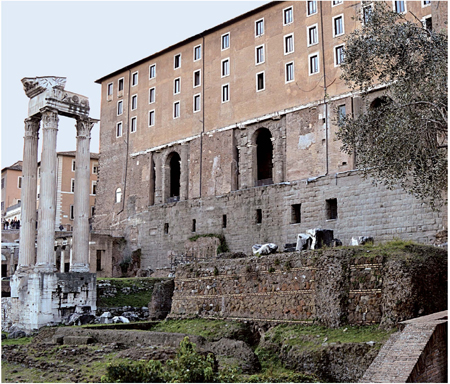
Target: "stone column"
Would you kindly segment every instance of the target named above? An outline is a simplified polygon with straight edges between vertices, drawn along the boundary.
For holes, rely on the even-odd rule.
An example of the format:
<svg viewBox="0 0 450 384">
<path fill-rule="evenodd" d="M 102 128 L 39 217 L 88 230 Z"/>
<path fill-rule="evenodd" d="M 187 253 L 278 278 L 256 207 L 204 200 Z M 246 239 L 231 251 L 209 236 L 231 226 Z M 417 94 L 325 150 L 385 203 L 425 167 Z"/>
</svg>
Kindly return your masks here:
<svg viewBox="0 0 450 384">
<path fill-rule="evenodd" d="M 37 182 L 37 163 L 38 141 L 38 134 L 40 122 L 39 118 L 26 118 L 25 123 L 24 150 L 23 154 L 22 175 L 21 206 L 21 217 L 20 240 L 18 267 L 19 271 L 26 268 L 34 265 L 35 261 L 36 214 Z"/>
<path fill-rule="evenodd" d="M 61 249 L 60 260 L 60 272 L 63 273 L 64 273 L 65 258 L 65 254 L 64 245 Z"/>
<path fill-rule="evenodd" d="M 89 224 L 90 204 L 89 205 L 90 196 L 90 133 L 94 123 L 88 118 L 78 118 L 76 126 L 77 130 L 77 142 L 75 178 L 74 205 L 73 253 L 73 259 L 70 268 L 70 272 L 89 272 Z"/>
<path fill-rule="evenodd" d="M 41 110 L 42 115 L 43 131 L 43 146 L 41 158 L 41 172 L 40 195 L 39 219 L 38 228 L 38 250 L 36 268 L 39 272 L 55 272 L 54 255 L 55 226 L 56 210 L 57 162 L 56 148 L 58 125 L 59 119 L 57 111 L 47 107 Z"/>
<path fill-rule="evenodd" d="M 180 178 L 180 200 L 187 200 L 188 198 L 189 175 L 189 149 L 188 144 L 181 144 L 181 160 L 180 169 L 181 173 Z"/>
<path fill-rule="evenodd" d="M 153 152 L 155 167 L 155 204 L 159 204 L 163 203 L 162 179 L 163 168 L 162 164 L 161 153 L 157 152 L 155 152 L 154 154 Z"/>
</svg>

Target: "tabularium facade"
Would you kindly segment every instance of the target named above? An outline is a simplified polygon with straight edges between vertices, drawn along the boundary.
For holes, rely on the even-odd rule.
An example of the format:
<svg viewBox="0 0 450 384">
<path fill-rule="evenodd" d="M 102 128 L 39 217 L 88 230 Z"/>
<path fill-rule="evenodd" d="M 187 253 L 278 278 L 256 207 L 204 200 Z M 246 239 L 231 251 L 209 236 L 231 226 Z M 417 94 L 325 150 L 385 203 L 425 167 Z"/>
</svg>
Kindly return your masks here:
<svg viewBox="0 0 450 384">
<path fill-rule="evenodd" d="M 316 227 L 333 229 L 335 236 L 347 245 L 352 236 L 373 236 L 377 242 L 399 237 L 429 243 L 446 222 L 445 213 L 431 211 L 419 201 L 399 190 L 389 191 L 360 178 L 353 158 L 340 151 L 341 144 L 336 138 L 336 113 L 355 114 L 362 106 L 360 98 L 352 94 L 340 78 L 341 49 L 345 35 L 360 25 L 357 17 L 365 4 L 358 1 L 301 1 L 270 3 L 183 41 L 97 80 L 102 88 L 99 174 L 94 232 L 98 236 L 124 237 L 129 251 L 141 249 L 141 267 L 159 268 L 169 265 L 171 253 L 182 254 L 186 239 L 196 234 L 219 233 L 224 235 L 231 251 L 249 252 L 254 243 L 273 242 L 281 246 L 295 242 L 297 234 Z M 420 18 L 438 17 L 445 7 L 437 2 L 400 1 L 391 3 L 400 11 L 411 11 Z M 103 239 L 90 248 L 100 257 L 111 258 Z M 113 274 L 110 264 L 103 273 Z M 381 90 L 374 90 L 373 99 L 380 95 Z"/>
</svg>

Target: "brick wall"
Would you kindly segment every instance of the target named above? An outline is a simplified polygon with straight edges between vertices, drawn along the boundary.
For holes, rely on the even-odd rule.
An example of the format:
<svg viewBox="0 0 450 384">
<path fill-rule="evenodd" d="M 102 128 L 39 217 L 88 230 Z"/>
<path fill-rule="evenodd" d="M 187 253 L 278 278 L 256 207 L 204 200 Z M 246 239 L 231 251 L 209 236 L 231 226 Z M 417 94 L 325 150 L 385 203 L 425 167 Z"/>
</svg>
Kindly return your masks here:
<svg viewBox="0 0 450 384">
<path fill-rule="evenodd" d="M 420 297 L 415 286 L 423 284 L 420 276 L 428 274 L 429 264 L 435 272 L 437 266 L 442 272 L 437 272 L 433 278 L 427 278 L 428 290 L 438 294 L 446 287 L 446 251 L 423 246 L 430 253 L 422 259 L 420 250 L 399 251 L 392 256 L 386 256 L 384 251 L 372 251 L 366 248 L 332 249 L 299 253 L 289 253 L 230 260 L 216 260 L 177 267 L 171 317 L 191 316 L 290 321 L 309 323 L 317 321 L 328 326 L 339 326 L 343 324 L 361 324 L 382 323 L 385 318 L 394 319 L 391 326 L 400 321 L 416 316 L 418 312 L 427 314 L 446 307 L 446 297 L 425 298 L 430 306 L 424 306 L 424 293 Z M 401 299 L 404 292 L 411 296 L 407 306 Z M 403 269 L 399 275 L 399 265 Z M 387 300 L 393 305 L 386 305 Z"/>
</svg>

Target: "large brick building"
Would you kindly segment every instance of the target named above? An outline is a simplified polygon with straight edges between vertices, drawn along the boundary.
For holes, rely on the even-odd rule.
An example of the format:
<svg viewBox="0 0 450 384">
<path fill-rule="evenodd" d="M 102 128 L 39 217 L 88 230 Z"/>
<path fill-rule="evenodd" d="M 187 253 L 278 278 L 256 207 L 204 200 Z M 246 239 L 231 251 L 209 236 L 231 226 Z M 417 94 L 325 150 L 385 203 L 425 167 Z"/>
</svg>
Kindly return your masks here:
<svg viewBox="0 0 450 384">
<path fill-rule="evenodd" d="M 361 178 L 355 168 L 354 158 L 339 151 L 341 144 L 336 138 L 338 114 L 356 114 L 363 106 L 361 100 L 340 80 L 343 37 L 360 25 L 358 19 L 371 2 L 349 1 L 289 1 L 269 3 L 120 69 L 97 80 L 101 87 L 100 169 L 94 231 L 100 238 L 90 252 L 97 250 L 97 257 L 111 258 L 111 250 L 106 250 L 107 237 L 124 237 L 126 241 L 125 253 L 141 249 L 143 267 L 163 267 L 169 264 L 168 254 L 184 252 L 184 241 L 195 234 L 220 233 L 224 235 L 231 250 L 248 252 L 254 243 L 271 241 L 280 245 L 295 242 L 297 234 L 314 227 L 332 228 L 337 238 L 348 244 L 352 236 L 369 235 L 381 242 L 396 237 L 432 243 L 436 232 L 446 227 L 445 213 L 431 211 L 419 201 L 399 190 L 388 190 Z M 392 6 L 398 12 L 411 11 L 434 28 L 442 26 L 447 17 L 446 3 L 426 1 L 393 1 Z M 383 94 L 381 86 L 373 91 L 373 100 Z"/>
</svg>

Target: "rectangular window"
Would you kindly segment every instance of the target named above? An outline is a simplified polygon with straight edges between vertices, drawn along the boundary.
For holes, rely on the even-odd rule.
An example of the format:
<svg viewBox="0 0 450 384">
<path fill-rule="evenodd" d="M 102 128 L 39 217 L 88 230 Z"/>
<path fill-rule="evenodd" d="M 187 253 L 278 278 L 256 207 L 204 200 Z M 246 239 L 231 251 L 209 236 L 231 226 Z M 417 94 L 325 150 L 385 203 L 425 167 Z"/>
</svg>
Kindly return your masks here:
<svg viewBox="0 0 450 384">
<path fill-rule="evenodd" d="M 116 126 L 116 137 L 121 137 L 122 135 L 122 122 L 118 122 Z"/>
<path fill-rule="evenodd" d="M 257 209 L 256 212 L 256 223 L 258 224 L 262 223 L 262 209 Z"/>
<path fill-rule="evenodd" d="M 338 112 L 337 110 L 338 116 L 337 115 L 338 120 L 338 124 L 341 124 L 346 115 L 346 108 L 345 104 L 343 105 L 339 105 L 338 108 Z"/>
<path fill-rule="evenodd" d="M 176 119 L 174 118 L 179 118 L 180 116 L 180 103 L 179 101 L 174 103 L 173 114 L 173 118 Z"/>
<path fill-rule="evenodd" d="M 222 103 L 230 101 L 229 100 L 229 84 L 224 84 L 226 85 L 222 85 Z"/>
<path fill-rule="evenodd" d="M 111 96 L 113 93 L 113 83 L 109 83 L 107 86 L 107 96 Z"/>
<path fill-rule="evenodd" d="M 425 0 L 423 1 L 422 2 L 422 7 L 428 6 L 431 5 L 431 1 L 429 0 Z"/>
<path fill-rule="evenodd" d="M 130 132 L 132 133 L 136 132 L 137 126 L 137 117 L 133 117 L 132 119 L 131 117 Z"/>
<path fill-rule="evenodd" d="M 334 34 L 333 37 L 339 36 L 343 34 L 344 34 L 344 29 L 343 16 L 341 15 L 334 18 L 333 19 L 333 30 Z"/>
<path fill-rule="evenodd" d="M 2 190 L 5 186 L 5 178 L 2 178 L 1 181 L 1 188 Z"/>
<path fill-rule="evenodd" d="M 229 76 L 230 72 L 229 59 L 227 58 L 222 60 L 221 69 L 221 77 L 224 77 Z"/>
<path fill-rule="evenodd" d="M 75 172 L 76 168 L 76 164 L 75 160 L 72 160 L 72 172 Z"/>
<path fill-rule="evenodd" d="M 263 72 L 256 74 L 256 91 L 261 91 L 265 89 L 264 72 Z"/>
<path fill-rule="evenodd" d="M 94 174 L 98 174 L 98 163 L 94 163 L 92 169 L 92 173 Z"/>
<path fill-rule="evenodd" d="M 371 17 L 373 9 L 372 3 L 362 7 L 362 11 L 363 23 L 366 24 L 368 23 Z"/>
<path fill-rule="evenodd" d="M 174 69 L 176 69 L 180 67 L 181 65 L 181 54 L 178 54 L 174 56 Z"/>
<path fill-rule="evenodd" d="M 294 63 L 292 62 L 286 64 L 286 78 L 285 82 L 287 83 L 293 81 L 294 81 Z"/>
<path fill-rule="evenodd" d="M 101 271 L 102 270 L 101 265 L 101 256 L 102 252 L 101 250 L 97 250 L 96 253 L 96 269 L 97 271 Z"/>
<path fill-rule="evenodd" d="M 287 25 L 292 23 L 293 21 L 293 9 L 294 8 L 290 7 L 283 10 L 283 25 Z"/>
<path fill-rule="evenodd" d="M 395 12 L 400 13 L 406 13 L 406 8 L 405 1 L 394 1 L 394 8 Z"/>
<path fill-rule="evenodd" d="M 133 95 L 131 99 L 131 110 L 133 110 L 137 109 L 137 95 Z"/>
<path fill-rule="evenodd" d="M 201 59 L 201 45 L 199 45 L 194 47 L 194 61 L 197 61 Z"/>
<path fill-rule="evenodd" d="M 222 218 L 222 228 L 226 228 L 227 226 L 227 215 L 223 215 Z"/>
<path fill-rule="evenodd" d="M 341 65 L 344 59 L 344 46 L 342 45 L 335 47 L 335 66 Z"/>
<path fill-rule="evenodd" d="M 91 216 L 92 218 L 95 214 L 95 206 L 91 206 Z"/>
<path fill-rule="evenodd" d="M 155 110 L 151 110 L 150 112 L 149 110 L 149 126 L 154 126 L 155 124 Z"/>
<path fill-rule="evenodd" d="M 326 200 L 326 219 L 330 220 L 334 220 L 338 218 L 337 205 L 337 199 L 333 198 L 335 199 L 330 199 Z"/>
<path fill-rule="evenodd" d="M 423 24 L 424 28 L 431 32 L 432 30 L 432 17 L 430 16 L 423 19 Z"/>
<path fill-rule="evenodd" d="M 301 223 L 301 204 L 293 204 L 291 207 L 291 223 L 293 224 L 297 223 Z"/>
<path fill-rule="evenodd" d="M 150 65 L 149 70 L 149 78 L 151 79 L 155 78 L 156 74 L 156 64 L 152 64 L 154 65 Z"/>
<path fill-rule="evenodd" d="M 231 34 L 227 33 L 221 36 L 221 49 L 224 50 L 229 48 L 230 44 L 230 35 Z"/>
<path fill-rule="evenodd" d="M 118 80 L 118 91 L 123 91 L 124 87 L 124 79 L 122 78 Z"/>
<path fill-rule="evenodd" d="M 22 187 L 22 177 L 18 177 L 18 188 L 21 189 Z"/>
<path fill-rule="evenodd" d="M 119 101 L 117 105 L 117 113 L 118 117 L 120 115 L 122 115 L 123 111 L 123 101 Z"/>
<path fill-rule="evenodd" d="M 5 204 L 2 200 L 1 205 L 1 211 L 4 211 Z"/>
<path fill-rule="evenodd" d="M 200 86 L 201 84 L 201 70 L 198 70 L 194 72 L 193 82 L 193 86 L 194 88 Z"/>
<path fill-rule="evenodd" d="M 72 205 L 70 205 L 70 220 L 74 220 L 74 206 Z"/>
<path fill-rule="evenodd" d="M 318 25 L 316 24 L 308 28 L 308 44 L 306 45 L 310 46 L 313 45 L 318 44 Z"/>
<path fill-rule="evenodd" d="M 193 219 L 192 222 L 192 232 L 196 232 L 196 219 Z"/>
<path fill-rule="evenodd" d="M 95 195 L 96 195 L 96 193 L 97 181 L 92 181 L 92 194 Z"/>
<path fill-rule="evenodd" d="M 318 54 L 314 54 L 309 56 L 309 74 L 315 74 L 319 72 L 319 58 Z"/>
<path fill-rule="evenodd" d="M 255 54 L 255 59 L 256 65 L 263 63 L 264 63 L 265 60 L 264 55 L 264 45 L 263 45 L 256 47 Z"/>
<path fill-rule="evenodd" d="M 154 87 L 149 90 L 149 104 L 154 103 L 155 101 L 156 94 L 156 90 Z"/>
<path fill-rule="evenodd" d="M 195 95 L 194 94 L 193 103 L 193 111 L 196 112 L 200 111 L 201 107 L 201 95 L 199 94 Z"/>
<path fill-rule="evenodd" d="M 181 81 L 180 78 L 178 78 L 174 80 L 174 94 L 176 94 L 180 93 L 180 88 L 181 84 L 180 86 Z"/>
<path fill-rule="evenodd" d="M 164 234 L 168 234 L 169 232 L 169 223 L 165 223 L 164 226 Z"/>
<path fill-rule="evenodd" d="M 138 83 L 138 72 L 134 72 L 132 75 L 132 86 L 136 86 Z"/>
<path fill-rule="evenodd" d="M 71 187 L 70 192 L 74 193 L 75 191 L 75 179 L 71 179 Z"/>
<path fill-rule="evenodd" d="M 255 37 L 262 36 L 264 33 L 264 19 L 260 19 L 255 22 Z"/>
<path fill-rule="evenodd" d="M 343 3 L 343 0 L 333 0 L 332 2 L 332 6 L 335 6 Z"/>
<path fill-rule="evenodd" d="M 309 16 L 317 13 L 317 1 L 307 1 L 307 16 Z"/>
<path fill-rule="evenodd" d="M 284 37 L 284 53 L 287 54 L 294 52 L 294 38 L 293 34 L 291 34 Z"/>
</svg>

